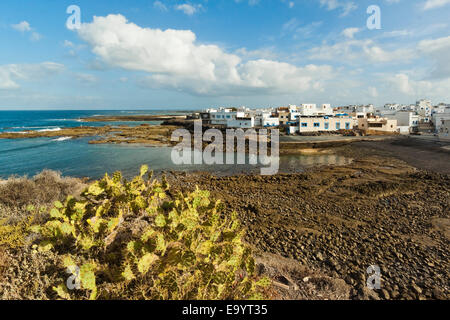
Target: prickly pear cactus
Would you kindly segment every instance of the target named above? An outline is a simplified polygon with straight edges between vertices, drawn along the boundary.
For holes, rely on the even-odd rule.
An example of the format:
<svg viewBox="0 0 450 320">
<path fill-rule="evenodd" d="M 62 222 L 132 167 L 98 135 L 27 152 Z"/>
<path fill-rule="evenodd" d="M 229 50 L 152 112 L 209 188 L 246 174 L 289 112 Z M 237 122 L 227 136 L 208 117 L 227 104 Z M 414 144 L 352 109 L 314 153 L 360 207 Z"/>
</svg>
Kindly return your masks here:
<svg viewBox="0 0 450 320">
<path fill-rule="evenodd" d="M 79 200 L 69 196 L 64 203 L 56 202 L 50 213 L 50 219 L 45 225 L 32 228 L 42 236 L 38 250 L 54 250 L 64 256 L 61 266 L 65 268 L 80 266 L 77 275 L 81 292 L 87 292 L 86 297 L 59 284 L 53 288 L 60 298 L 123 298 L 110 292 L 134 292 L 134 298 L 161 299 L 261 299 L 265 288 L 269 285 L 268 279 L 255 279 L 255 264 L 251 251 L 242 241 L 244 233 L 235 212 L 230 218 L 223 215 L 223 203 L 210 200 L 209 193 L 198 189 L 189 194 L 172 194 L 165 178 L 160 182 L 152 179 L 147 166 L 142 166 L 139 176 L 127 182 L 120 173 L 115 173 L 111 179 L 108 175 L 86 188 Z M 146 227 L 137 234 L 122 238 L 118 234 L 125 231 L 124 222 L 132 226 L 135 221 L 147 221 Z"/>
</svg>

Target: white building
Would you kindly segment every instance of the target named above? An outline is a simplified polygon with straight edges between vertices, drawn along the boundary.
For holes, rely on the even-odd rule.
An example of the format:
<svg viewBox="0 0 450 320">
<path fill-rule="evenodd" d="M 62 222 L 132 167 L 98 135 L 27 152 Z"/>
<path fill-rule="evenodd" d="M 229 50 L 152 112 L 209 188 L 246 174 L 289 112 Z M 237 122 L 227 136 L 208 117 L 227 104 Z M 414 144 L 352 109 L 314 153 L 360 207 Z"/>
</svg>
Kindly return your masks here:
<svg viewBox="0 0 450 320">
<path fill-rule="evenodd" d="M 418 129 L 419 121 L 419 117 L 415 112 L 409 111 L 399 111 L 392 115 L 388 115 L 387 118 L 392 120 L 396 120 L 397 122 L 397 127 L 400 133 L 404 134 L 408 134 L 412 132 L 416 132 Z"/>
<path fill-rule="evenodd" d="M 245 117 L 245 112 L 241 111 L 237 111 L 237 109 L 225 108 L 220 108 L 218 109 L 209 109 L 208 111 L 210 115 L 210 123 L 216 125 L 227 125 L 228 121 L 238 119 L 236 118 L 241 118 Z"/>
<path fill-rule="evenodd" d="M 299 113 L 303 116 L 312 116 L 317 114 L 317 108 L 316 104 L 301 104 L 301 106 L 299 108 Z"/>
<path fill-rule="evenodd" d="M 228 128 L 239 128 L 246 129 L 253 128 L 255 125 L 255 121 L 254 117 L 236 117 L 238 118 L 228 120 L 226 124 Z"/>
<path fill-rule="evenodd" d="M 262 112 L 258 112 L 252 113 L 254 117 L 255 121 L 255 126 L 262 127 L 270 127 L 279 126 L 280 124 L 278 116 L 276 116 L 273 112 L 261 111 Z"/>
<path fill-rule="evenodd" d="M 353 130 L 353 122 L 351 116 L 334 117 L 322 116 L 303 116 L 299 118 L 298 130 L 300 133 L 309 132 L 321 132 L 328 131 L 349 130 Z"/>
<path fill-rule="evenodd" d="M 276 127 L 280 125 L 278 117 L 270 116 L 271 117 L 267 117 L 263 118 L 262 126 L 265 127 Z"/>
<path fill-rule="evenodd" d="M 397 110 L 395 109 L 384 106 L 383 108 L 379 109 L 377 109 L 375 113 L 377 116 L 384 117 L 394 116 L 397 112 Z"/>
<path fill-rule="evenodd" d="M 372 131 L 393 132 L 398 132 L 397 125 L 397 120 L 385 118 L 377 117 L 373 117 L 369 118 L 366 118 L 358 119 L 358 129 L 366 131 Z"/>
<path fill-rule="evenodd" d="M 317 114 L 319 115 L 332 116 L 334 115 L 334 111 L 330 104 L 323 104 L 318 108 L 317 109 Z"/>
<path fill-rule="evenodd" d="M 398 110 L 400 109 L 400 105 L 398 104 L 393 103 L 395 104 L 388 103 L 390 104 L 385 104 L 384 107 L 385 110 Z"/>
<path fill-rule="evenodd" d="M 430 122 L 431 118 L 432 106 L 431 102 L 432 101 L 423 99 L 416 102 L 416 111 L 420 117 L 420 121 L 426 122 Z"/>
<path fill-rule="evenodd" d="M 298 110 L 290 110 L 293 115 L 292 119 L 298 119 L 298 116 L 332 116 L 334 115 L 334 111 L 330 104 L 323 104 L 319 106 L 315 104 L 302 104 L 301 106 L 296 109 Z"/>
<path fill-rule="evenodd" d="M 448 105 L 443 104 L 439 104 L 439 105 L 433 107 L 432 110 L 432 114 L 437 113 L 445 113 L 449 112 L 450 114 L 450 107 L 446 106 Z"/>
<path fill-rule="evenodd" d="M 446 113 L 434 113 L 431 118 L 433 120 L 431 120 L 434 125 L 436 132 L 440 132 L 441 129 L 444 123 L 444 121 L 450 121 L 450 112 Z"/>
<path fill-rule="evenodd" d="M 370 105 L 357 105 L 341 106 L 336 109 L 341 113 L 348 113 L 346 114 L 355 113 L 365 113 L 363 114 L 374 113 L 375 111 L 374 107 L 371 103 Z"/>
<path fill-rule="evenodd" d="M 439 138 L 442 140 L 446 141 L 450 141 L 450 120 L 443 120 L 441 127 L 440 125 Z"/>
</svg>

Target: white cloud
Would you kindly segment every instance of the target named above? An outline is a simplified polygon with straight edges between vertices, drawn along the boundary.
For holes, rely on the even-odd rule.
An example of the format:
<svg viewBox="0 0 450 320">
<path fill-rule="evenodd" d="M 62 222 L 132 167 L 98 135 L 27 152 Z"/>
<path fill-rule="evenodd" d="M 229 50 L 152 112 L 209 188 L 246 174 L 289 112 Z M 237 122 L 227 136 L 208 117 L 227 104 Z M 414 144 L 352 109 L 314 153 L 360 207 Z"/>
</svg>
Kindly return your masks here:
<svg viewBox="0 0 450 320">
<path fill-rule="evenodd" d="M 157 8 L 162 11 L 168 11 L 168 9 L 166 5 L 160 1 L 155 1 L 153 4 L 154 7 Z"/>
<path fill-rule="evenodd" d="M 74 46 L 74 45 L 71 41 L 67 40 L 64 40 L 63 45 L 64 47 L 73 48 Z"/>
<path fill-rule="evenodd" d="M 276 59 L 277 55 L 274 50 L 275 50 L 275 47 L 271 47 L 258 49 L 254 50 L 248 50 L 248 49 L 244 47 L 237 50 L 234 53 L 240 57 L 244 60 L 257 59 Z"/>
<path fill-rule="evenodd" d="M 13 79 L 13 75 L 11 72 L 10 68 L 7 66 L 0 66 L 0 89 L 14 89 L 19 88 L 19 86 Z"/>
<path fill-rule="evenodd" d="M 58 63 L 50 62 L 46 62 L 38 64 L 16 64 L 0 65 L 0 89 L 16 89 L 20 87 L 18 82 L 23 81 L 41 80 L 46 77 L 54 75 L 60 73 L 64 69 L 64 65 Z"/>
<path fill-rule="evenodd" d="M 355 34 L 361 30 L 358 28 L 347 28 L 343 30 L 342 33 L 345 37 L 353 39 Z"/>
<path fill-rule="evenodd" d="M 450 0 L 428 0 L 424 3 L 423 8 L 425 10 L 426 10 L 438 8 L 444 6 L 448 4 L 450 4 Z"/>
<path fill-rule="evenodd" d="M 433 86 L 430 81 L 417 81 L 413 80 L 406 74 L 400 73 L 389 79 L 388 78 L 388 82 L 392 83 L 395 87 L 397 89 L 403 94 L 416 97 L 425 94 L 429 95 L 431 90 Z"/>
<path fill-rule="evenodd" d="M 248 0 L 248 4 L 251 6 L 257 5 L 260 1 L 261 0 Z M 235 0 L 236 3 L 239 3 L 243 1 L 244 0 Z"/>
<path fill-rule="evenodd" d="M 75 77 L 80 83 L 85 84 L 92 84 L 98 81 L 97 77 L 93 76 L 95 75 L 84 73 L 77 73 L 76 72 Z"/>
<path fill-rule="evenodd" d="M 450 77 L 450 36 L 445 37 L 434 39 L 429 39 L 420 41 L 418 45 L 418 49 L 432 60 L 434 64 L 429 76 L 433 78 L 445 78 Z"/>
<path fill-rule="evenodd" d="M 300 37 L 303 38 L 308 38 L 314 35 L 318 28 L 322 26 L 323 22 L 322 21 L 318 21 L 312 22 L 306 25 L 300 26 L 300 22 L 295 18 L 290 19 L 290 20 L 283 24 L 282 29 L 282 36 L 287 35 L 287 34 L 292 35 L 294 39 L 296 39 Z"/>
<path fill-rule="evenodd" d="M 331 45 L 325 44 L 321 46 L 313 48 L 309 50 L 309 59 L 336 61 L 336 62 L 352 64 L 369 61 L 376 63 L 384 63 L 396 61 L 403 62 L 407 62 L 416 58 L 416 51 L 404 48 L 388 51 L 382 48 L 373 41 L 369 39 L 363 40 L 348 39 Z"/>
<path fill-rule="evenodd" d="M 31 40 L 34 41 L 38 41 L 42 38 L 42 34 L 41 36 L 40 34 L 36 32 L 32 32 L 31 36 L 30 37 Z"/>
<path fill-rule="evenodd" d="M 352 1 L 334 0 L 319 0 L 322 7 L 326 7 L 326 9 L 330 11 L 333 10 L 340 9 L 341 11 L 341 17 L 347 16 L 349 13 L 357 9 L 358 6 L 353 2 Z"/>
<path fill-rule="evenodd" d="M 84 23 L 78 31 L 79 36 L 91 46 L 94 53 L 107 63 L 113 66 L 129 70 L 142 71 L 150 73 L 141 84 L 157 87 L 172 88 L 197 94 L 206 95 L 217 95 L 242 94 L 258 92 L 271 93 L 297 92 L 308 90 L 322 90 L 323 82 L 332 77 L 333 73 L 332 67 L 310 65 L 299 67 L 286 63 L 264 59 L 257 59 L 244 62 L 238 55 L 227 53 L 217 45 L 196 44 L 196 34 L 188 30 L 177 30 L 169 29 L 164 31 L 159 29 L 142 28 L 135 24 L 128 22 L 123 15 L 110 15 L 106 17 L 94 17 L 93 23 Z"/>
<path fill-rule="evenodd" d="M 175 9 L 183 12 L 187 15 L 193 15 L 199 11 L 203 8 L 201 4 L 197 4 L 193 5 L 186 3 L 184 4 L 177 5 L 176 4 Z"/>
<path fill-rule="evenodd" d="M 27 21 L 23 21 L 17 24 L 13 24 L 12 27 L 14 29 L 21 32 L 26 32 L 31 31 L 31 29 L 30 25 Z"/>
<path fill-rule="evenodd" d="M 21 23 L 11 25 L 12 28 L 20 32 L 25 33 L 29 32 L 31 33 L 30 38 L 30 40 L 34 41 L 38 41 L 43 37 L 38 32 L 34 31 L 33 30 L 30 25 L 27 21 L 26 21 L 19 22 Z"/>
</svg>

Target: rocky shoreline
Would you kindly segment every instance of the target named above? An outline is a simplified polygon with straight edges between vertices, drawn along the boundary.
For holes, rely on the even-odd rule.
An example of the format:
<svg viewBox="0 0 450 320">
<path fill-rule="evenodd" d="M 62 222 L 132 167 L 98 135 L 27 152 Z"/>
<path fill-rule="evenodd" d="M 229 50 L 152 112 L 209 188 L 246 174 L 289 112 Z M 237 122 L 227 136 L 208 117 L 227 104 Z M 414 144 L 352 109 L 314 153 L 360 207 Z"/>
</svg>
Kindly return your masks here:
<svg viewBox="0 0 450 320">
<path fill-rule="evenodd" d="M 404 138 L 391 140 L 361 141 L 332 147 L 303 149 L 307 153 L 332 153 L 353 159 L 353 163 L 342 166 L 328 166 L 311 168 L 302 173 L 288 172 L 271 176 L 248 174 L 221 176 L 204 173 L 171 172 L 167 174 L 168 182 L 177 190 L 184 192 L 194 190 L 197 186 L 211 192 L 211 196 L 225 202 L 228 214 L 235 210 L 247 231 L 246 241 L 252 246 L 257 254 L 261 273 L 270 276 L 277 288 L 275 299 L 450 299 L 449 276 L 450 259 L 448 250 L 450 242 L 450 153 L 437 144 Z M 380 266 L 381 273 L 381 289 L 369 290 L 366 285 L 367 268 L 372 265 Z M 16 263 L 13 269 L 22 272 L 23 266 L 14 255 L 9 258 Z M 26 273 L 35 268 L 31 261 Z M 22 252 L 24 259 L 30 259 L 30 254 Z M 16 271 L 7 274 L 16 278 Z"/>
<path fill-rule="evenodd" d="M 450 175 L 419 170 L 397 159 L 361 153 L 351 165 L 313 169 L 305 173 L 283 174 L 267 177 L 251 175 L 220 177 L 204 174 L 184 174 L 176 173 L 170 176 L 170 182 L 183 191 L 192 190 L 197 186 L 211 191 L 213 196 L 225 202 L 230 211 L 235 210 L 248 230 L 247 241 L 262 253 L 269 253 L 289 259 L 295 263 L 317 270 L 333 279 L 342 280 L 351 288 L 348 298 L 353 299 L 450 299 L 449 272 L 450 262 L 448 250 L 450 242 Z M 366 288 L 367 268 L 372 265 L 378 265 L 381 270 L 381 289 L 373 291 Z"/>
<path fill-rule="evenodd" d="M 170 137 L 173 131 L 180 127 L 172 126 L 153 126 L 144 124 L 139 126 L 128 126 L 124 125 L 118 126 L 102 126 L 100 127 L 88 126 L 65 128 L 55 131 L 39 131 L 11 132 L 6 132 L 0 133 L 0 139 L 13 139 L 36 138 L 44 138 L 65 137 L 70 138 L 93 137 L 89 142 L 91 144 L 102 144 L 109 143 L 116 144 L 120 143 L 135 144 L 146 144 L 152 146 L 164 146 L 171 145 Z"/>
</svg>

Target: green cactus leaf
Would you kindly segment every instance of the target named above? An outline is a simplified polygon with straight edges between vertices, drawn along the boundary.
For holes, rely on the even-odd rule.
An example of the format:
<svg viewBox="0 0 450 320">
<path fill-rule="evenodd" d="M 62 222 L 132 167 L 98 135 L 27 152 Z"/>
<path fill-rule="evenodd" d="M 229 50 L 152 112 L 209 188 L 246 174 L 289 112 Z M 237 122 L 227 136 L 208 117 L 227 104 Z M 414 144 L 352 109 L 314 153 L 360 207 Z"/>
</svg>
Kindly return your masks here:
<svg viewBox="0 0 450 320">
<path fill-rule="evenodd" d="M 271 280 L 269 278 L 265 277 L 263 278 L 262 278 L 255 283 L 256 286 L 263 287 L 269 287 L 271 283 Z"/>
<path fill-rule="evenodd" d="M 130 265 L 128 263 L 125 267 L 124 272 L 123 270 L 122 275 L 126 281 L 130 281 L 135 279 L 135 276 Z"/>
<path fill-rule="evenodd" d="M 63 204 L 59 201 L 55 201 L 54 203 L 54 207 L 58 209 L 59 209 L 63 208 Z"/>
<path fill-rule="evenodd" d="M 51 208 L 50 215 L 53 218 L 62 218 L 62 214 L 60 213 L 58 209 L 54 208 L 52 210 Z"/>
<path fill-rule="evenodd" d="M 140 273 L 145 274 L 147 273 L 152 265 L 159 260 L 159 257 L 156 255 L 152 253 L 147 253 L 139 260 L 138 265 L 138 269 Z"/>
<path fill-rule="evenodd" d="M 160 214 L 156 216 L 155 221 L 156 226 L 161 227 L 167 226 L 166 225 L 166 219 L 164 215 L 162 214 Z"/>
<path fill-rule="evenodd" d="M 82 265 L 80 269 L 80 277 L 82 288 L 90 290 L 96 290 L 96 283 L 95 272 L 96 268 L 95 264 L 89 263 Z"/>
<path fill-rule="evenodd" d="M 62 260 L 63 264 L 64 267 L 66 268 L 74 266 L 76 266 L 76 264 L 72 257 L 69 255 L 65 255 L 67 256 L 64 256 Z"/>
<path fill-rule="evenodd" d="M 92 195 L 97 196 L 103 193 L 104 191 L 103 187 L 102 189 L 98 184 L 92 184 L 88 189 L 88 193 Z"/>
<path fill-rule="evenodd" d="M 70 294 L 67 288 L 64 284 L 61 284 L 56 287 L 53 287 L 53 289 L 57 294 L 59 297 L 65 300 L 69 300 L 71 299 Z"/>
<path fill-rule="evenodd" d="M 142 177 L 147 173 L 149 169 L 148 165 L 142 165 L 140 169 L 140 177 Z"/>
</svg>

